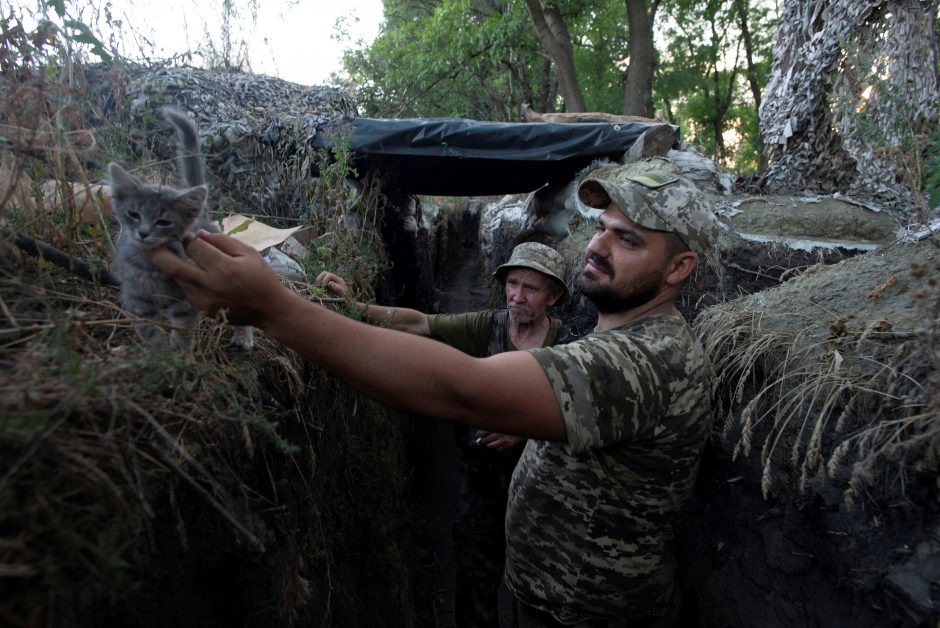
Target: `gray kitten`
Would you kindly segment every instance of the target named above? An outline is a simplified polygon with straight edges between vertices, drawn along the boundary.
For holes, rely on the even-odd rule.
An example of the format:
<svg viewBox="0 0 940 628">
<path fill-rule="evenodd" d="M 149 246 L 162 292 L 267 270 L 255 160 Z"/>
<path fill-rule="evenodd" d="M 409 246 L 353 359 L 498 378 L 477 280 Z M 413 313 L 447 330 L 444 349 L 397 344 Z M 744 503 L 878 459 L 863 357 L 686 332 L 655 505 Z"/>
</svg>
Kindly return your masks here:
<svg viewBox="0 0 940 628">
<path fill-rule="evenodd" d="M 113 162 L 108 166 L 114 212 L 121 224 L 121 232 L 113 264 L 115 274 L 120 281 L 122 307 L 140 319 L 153 319 L 159 314 L 164 314 L 174 328 L 168 336 L 162 327 L 146 321 L 136 322 L 134 326 L 140 337 L 151 345 L 186 349 L 192 347 L 194 330 L 201 315 L 187 302 L 177 284 L 153 265 L 141 251 L 164 245 L 181 257 L 185 257 L 181 242 L 184 233 L 203 229 L 210 232 L 219 232 L 218 227 L 209 217 L 205 207 L 208 194 L 197 130 L 186 114 L 166 107 L 162 112 L 166 120 L 175 127 L 177 135 L 177 177 L 181 187 L 145 183 Z M 249 327 L 235 328 L 232 342 L 249 350 L 253 345 L 253 330 Z"/>
</svg>

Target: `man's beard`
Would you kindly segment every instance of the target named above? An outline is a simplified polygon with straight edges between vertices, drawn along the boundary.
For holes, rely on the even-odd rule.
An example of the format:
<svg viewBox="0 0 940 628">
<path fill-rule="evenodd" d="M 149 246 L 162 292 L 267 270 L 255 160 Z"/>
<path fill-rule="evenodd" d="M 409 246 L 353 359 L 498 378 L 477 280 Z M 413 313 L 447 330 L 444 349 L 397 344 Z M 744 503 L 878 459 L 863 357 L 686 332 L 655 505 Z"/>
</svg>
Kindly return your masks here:
<svg viewBox="0 0 940 628">
<path fill-rule="evenodd" d="M 593 282 L 596 277 L 590 270 L 584 270 L 578 279 L 578 286 L 582 294 L 588 298 L 596 307 L 599 313 L 608 314 L 623 312 L 639 307 L 649 302 L 660 292 L 664 275 L 661 271 L 656 271 L 646 277 L 642 277 L 633 282 L 628 283 L 621 292 L 608 285 L 602 286 Z M 609 277 L 613 280 L 612 269 L 606 260 L 595 259 L 591 262 L 607 271 Z"/>
<path fill-rule="evenodd" d="M 516 323 L 521 324 L 527 324 L 532 322 L 536 317 L 534 313 L 526 306 L 514 306 L 510 303 L 508 306 L 509 317 Z"/>
</svg>

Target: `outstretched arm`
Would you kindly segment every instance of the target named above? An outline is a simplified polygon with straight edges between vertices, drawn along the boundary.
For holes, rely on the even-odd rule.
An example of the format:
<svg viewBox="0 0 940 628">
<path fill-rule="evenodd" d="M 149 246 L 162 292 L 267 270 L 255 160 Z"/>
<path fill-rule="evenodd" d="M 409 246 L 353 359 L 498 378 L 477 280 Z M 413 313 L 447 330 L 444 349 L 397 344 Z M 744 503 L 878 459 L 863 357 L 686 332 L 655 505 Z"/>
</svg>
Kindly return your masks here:
<svg viewBox="0 0 940 628">
<path fill-rule="evenodd" d="M 547 377 L 531 354 L 523 351 L 506 352 L 487 358 L 473 358 L 444 344 L 425 338 L 417 338 L 392 330 L 360 323 L 318 306 L 287 290 L 255 250 L 225 235 L 202 233 L 185 245 L 190 261 L 184 261 L 163 248 L 151 254 L 152 262 L 177 281 L 194 307 L 212 314 L 226 308 L 230 322 L 255 326 L 361 391 L 386 404 L 420 414 L 464 423 L 478 428 L 546 440 L 565 440 L 565 424 Z"/>
<path fill-rule="evenodd" d="M 316 278 L 315 285 L 328 290 L 339 297 L 345 299 L 348 305 L 355 306 L 362 314 L 365 321 L 385 326 L 392 329 L 426 337 L 430 336 L 430 330 L 427 315 L 417 310 L 407 308 L 391 307 L 354 301 L 343 278 L 331 272 L 323 271 Z"/>
</svg>

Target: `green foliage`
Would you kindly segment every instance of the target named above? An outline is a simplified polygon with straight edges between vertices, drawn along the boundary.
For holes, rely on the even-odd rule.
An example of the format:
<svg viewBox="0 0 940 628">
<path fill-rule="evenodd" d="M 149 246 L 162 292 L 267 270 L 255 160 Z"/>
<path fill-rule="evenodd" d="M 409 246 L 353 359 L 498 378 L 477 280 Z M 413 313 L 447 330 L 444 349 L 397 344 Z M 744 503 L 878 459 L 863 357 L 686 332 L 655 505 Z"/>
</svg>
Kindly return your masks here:
<svg viewBox="0 0 940 628">
<path fill-rule="evenodd" d="M 760 156 L 760 141 L 756 106 L 746 79 L 747 72 L 740 19 L 734 0 L 713 0 L 703 3 L 671 3 L 665 7 L 670 10 L 661 20 L 668 43 L 662 54 L 654 89 L 654 100 L 682 129 L 684 139 L 702 152 L 733 168 L 740 174 L 754 173 Z M 748 8 L 748 22 L 754 50 L 754 67 L 761 90 L 766 83 L 772 59 L 773 18 L 768 7 L 762 3 L 750 2 Z"/>
<path fill-rule="evenodd" d="M 557 106 L 557 82 L 523 2 L 491 3 L 467 0 L 448 0 L 434 3 L 386 3 L 387 28 L 368 48 L 347 53 L 344 61 L 359 103 L 367 115 L 381 117 L 466 117 L 476 119 L 505 121 L 518 120 L 521 104 L 528 103 L 540 111 L 555 111 Z M 576 59 L 591 109 L 602 111 L 619 111 L 622 107 L 621 70 L 615 61 L 626 56 L 625 11 L 623 2 L 592 3 L 576 0 L 560 3 L 576 48 Z"/>
<path fill-rule="evenodd" d="M 729 128 L 733 129 L 739 141 L 728 146 L 729 154 L 726 163 L 731 166 L 738 175 L 745 176 L 754 174 L 758 171 L 761 158 L 762 144 L 760 140 L 759 118 L 758 113 L 751 99 L 741 98 L 736 100 L 730 111 L 728 119 Z"/>
<path fill-rule="evenodd" d="M 566 15 L 566 22 L 570 28 L 575 49 L 575 62 L 588 111 L 619 113 L 623 111 L 623 80 L 626 67 L 624 60 L 628 58 L 627 18 L 625 2 L 604 2 L 582 7 L 572 7 Z"/>
<path fill-rule="evenodd" d="M 520 104 L 529 103 L 536 111 L 554 111 L 561 107 L 555 74 L 537 37 L 524 2 L 490 3 L 468 0 L 445 0 L 437 2 L 386 2 L 386 25 L 383 33 L 368 47 L 346 53 L 344 63 L 364 115 L 379 117 L 464 117 L 487 120 L 517 121 Z M 746 77 L 739 16 L 734 0 L 711 0 L 705 3 L 686 0 L 671 0 L 660 7 L 655 27 L 661 59 L 654 83 L 654 103 L 682 127 L 684 137 L 709 155 L 721 149 L 720 158 L 745 173 L 756 169 L 760 151 L 756 109 Z M 623 0 L 596 2 L 569 0 L 555 4 L 563 15 L 574 45 L 577 73 L 589 111 L 621 112 L 623 108 L 623 80 L 628 61 L 627 18 Z M 754 51 L 754 69 L 760 88 L 765 85 L 770 66 L 774 20 L 773 7 L 765 0 L 747 0 L 746 7 Z M 723 149 L 724 135 L 730 129 L 737 133 Z"/>
<path fill-rule="evenodd" d="M 100 39 L 94 34 L 89 26 L 78 20 L 72 19 L 67 19 L 62 23 L 66 34 L 66 38 L 78 44 L 88 45 L 91 53 L 96 56 L 102 61 L 107 62 L 111 62 L 111 55 L 104 49 L 104 45 Z"/>
<path fill-rule="evenodd" d="M 380 117 L 464 117 L 476 119 L 505 120 L 518 119 L 520 107 L 539 93 L 543 65 L 537 54 L 540 47 L 528 20 L 524 5 L 518 2 L 496 7 L 468 0 L 444 0 L 430 12 L 416 11 L 392 13 L 397 17 L 388 23 L 383 33 L 366 49 L 347 53 L 344 60 L 359 105 L 366 115 Z"/>
<path fill-rule="evenodd" d="M 310 223 L 319 234 L 312 248 L 312 253 L 304 263 L 309 277 L 314 278 L 324 269 L 337 273 L 365 294 L 369 294 L 388 264 L 383 255 L 383 248 L 378 236 L 384 208 L 384 198 L 380 194 L 375 181 L 367 180 L 361 189 L 350 180 L 358 176 L 352 165 L 349 145 L 352 129 L 347 125 L 336 123 L 323 132 L 328 147 L 318 151 L 317 160 L 320 176 L 314 192 L 313 204 L 317 210 Z"/>
<path fill-rule="evenodd" d="M 1 20 L 6 35 L 16 32 L 25 32 L 22 20 L 25 13 L 35 24 L 31 36 L 16 47 L 19 56 L 18 62 L 29 65 L 36 62 L 46 66 L 49 71 L 55 71 L 76 61 L 84 61 L 89 55 L 95 59 L 107 63 L 112 62 L 112 56 L 107 49 L 107 45 L 83 14 L 85 7 L 76 1 L 56 0 L 38 0 L 35 10 L 23 7 L 4 7 L 5 2 L 0 3 Z M 6 48 L 5 53 L 9 56 L 10 50 Z"/>
</svg>

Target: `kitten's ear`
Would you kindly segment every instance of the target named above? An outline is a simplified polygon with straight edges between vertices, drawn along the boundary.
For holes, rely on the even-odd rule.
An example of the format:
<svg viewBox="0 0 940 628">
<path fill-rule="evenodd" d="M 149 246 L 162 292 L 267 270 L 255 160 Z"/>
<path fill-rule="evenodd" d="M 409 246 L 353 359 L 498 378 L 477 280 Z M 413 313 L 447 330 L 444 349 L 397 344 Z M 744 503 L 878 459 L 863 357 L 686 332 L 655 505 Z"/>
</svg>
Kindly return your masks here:
<svg viewBox="0 0 940 628">
<path fill-rule="evenodd" d="M 208 195 L 208 189 L 206 185 L 201 185 L 180 191 L 174 201 L 175 206 L 184 211 L 191 212 L 194 216 L 202 210 Z"/>
<path fill-rule="evenodd" d="M 108 170 L 111 183 L 111 188 L 112 196 L 119 198 L 124 197 L 140 189 L 142 185 L 141 181 L 129 173 L 116 163 L 111 161 L 108 166 Z"/>
</svg>

